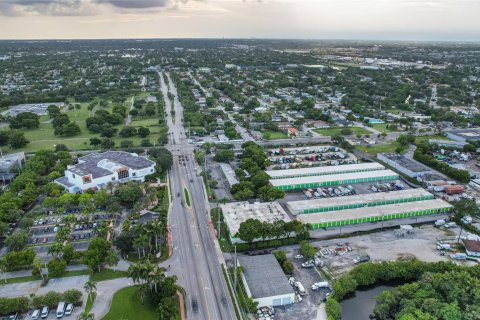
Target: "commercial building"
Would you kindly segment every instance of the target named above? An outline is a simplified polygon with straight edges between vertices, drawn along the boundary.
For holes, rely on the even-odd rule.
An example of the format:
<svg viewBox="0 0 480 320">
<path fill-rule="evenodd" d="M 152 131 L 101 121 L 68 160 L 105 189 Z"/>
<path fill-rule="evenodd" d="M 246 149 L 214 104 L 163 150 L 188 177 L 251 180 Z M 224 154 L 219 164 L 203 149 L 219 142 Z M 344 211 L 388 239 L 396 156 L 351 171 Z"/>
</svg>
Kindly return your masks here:
<svg viewBox="0 0 480 320">
<path fill-rule="evenodd" d="M 64 105 L 63 101 L 59 103 L 44 103 L 26 104 L 22 104 L 14 106 L 13 106 L 8 110 L 8 114 L 13 117 L 14 117 L 21 113 L 28 112 L 33 113 L 39 116 L 48 114 L 48 108 L 50 105 L 54 105 L 60 107 L 58 108 L 62 108 Z"/>
<path fill-rule="evenodd" d="M 270 182 L 274 188 L 285 191 L 291 190 L 312 188 L 333 186 L 345 184 L 352 184 L 368 182 L 375 182 L 389 180 L 395 180 L 399 178 L 399 175 L 391 170 L 377 170 L 375 171 L 361 172 L 353 173 L 335 174 L 316 176 L 294 178 L 276 179 L 270 180 Z"/>
<path fill-rule="evenodd" d="M 272 223 L 279 220 L 287 222 L 292 221 L 288 215 L 278 202 L 261 203 L 257 202 L 251 204 L 248 202 L 234 202 L 220 205 L 225 222 L 228 228 L 231 243 L 241 243 L 242 241 L 234 235 L 238 233 L 241 223 L 249 219 L 255 219 L 264 222 Z"/>
<path fill-rule="evenodd" d="M 298 215 L 297 219 L 303 223 L 310 223 L 314 229 L 343 226 L 363 223 L 367 223 L 397 219 L 437 214 L 450 212 L 453 206 L 444 200 L 436 199 L 428 200 L 400 203 L 369 207 L 357 208 L 346 210 L 341 210 L 325 212 Z"/>
<path fill-rule="evenodd" d="M 306 214 L 343 210 L 347 210 L 357 208 L 382 206 L 383 205 L 419 201 L 432 199 L 435 197 L 430 193 L 423 189 L 409 189 L 405 190 L 385 192 L 380 192 L 369 194 L 354 195 L 350 196 L 329 198 L 325 198 L 297 201 L 291 201 L 287 203 L 287 207 L 293 215 Z"/>
<path fill-rule="evenodd" d="M 435 144 L 441 147 L 456 148 L 462 148 L 469 143 L 465 142 L 447 140 L 429 139 L 429 143 L 431 144 Z"/>
<path fill-rule="evenodd" d="M 429 174 L 433 172 L 429 167 L 407 158 L 402 155 L 395 153 L 379 153 L 376 158 L 381 161 L 401 172 L 409 177 L 414 178 L 420 177 L 424 175 Z"/>
<path fill-rule="evenodd" d="M 287 305 L 294 303 L 294 298 L 295 294 L 293 289 L 283 272 L 279 264 L 272 253 L 267 255 L 249 256 L 239 256 L 237 259 L 239 265 L 243 267 L 242 281 L 248 296 L 258 303 L 258 307 L 272 307 Z"/>
<path fill-rule="evenodd" d="M 239 182 L 234 171 L 230 165 L 226 163 L 219 163 L 220 169 L 221 167 L 222 172 L 225 177 L 230 188 L 234 185 L 238 183 L 240 183 Z"/>
<path fill-rule="evenodd" d="M 386 168 L 384 166 L 378 163 L 361 163 L 359 164 L 354 164 L 331 166 L 326 166 L 306 168 L 293 169 L 279 170 L 271 170 L 266 172 L 270 177 L 272 179 L 278 179 L 293 178 L 313 176 L 318 176 L 336 174 L 348 173 L 363 172 L 380 170 L 384 170 Z"/>
<path fill-rule="evenodd" d="M 86 191 L 90 189 L 94 190 L 104 188 L 109 182 L 116 183 L 124 183 L 130 181 L 144 181 L 145 176 L 155 173 L 155 162 L 134 153 L 130 153 L 121 151 L 108 151 L 103 153 L 94 153 L 78 158 L 78 164 L 69 166 L 65 172 L 65 176 L 55 180 L 56 183 L 64 187 L 68 192 L 75 193 Z"/>
<path fill-rule="evenodd" d="M 474 128 L 470 129 L 459 129 L 446 131 L 447 138 L 457 141 L 461 142 L 476 141 L 480 140 L 480 128 Z"/>
<path fill-rule="evenodd" d="M 0 157 L 0 181 L 2 184 L 6 184 L 12 180 L 18 174 L 25 164 L 25 152 L 17 152 L 19 153 L 7 154 Z"/>
</svg>

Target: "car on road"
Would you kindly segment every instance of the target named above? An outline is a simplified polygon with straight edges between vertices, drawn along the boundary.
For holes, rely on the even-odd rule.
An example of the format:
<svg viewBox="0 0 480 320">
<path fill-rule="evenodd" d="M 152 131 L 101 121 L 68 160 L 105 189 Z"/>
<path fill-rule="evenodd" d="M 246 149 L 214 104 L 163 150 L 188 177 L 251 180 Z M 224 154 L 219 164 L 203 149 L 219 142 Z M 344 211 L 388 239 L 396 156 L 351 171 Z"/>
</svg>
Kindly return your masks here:
<svg viewBox="0 0 480 320">
<path fill-rule="evenodd" d="M 54 233 L 58 232 L 59 227 L 58 229 L 58 227 L 54 227 L 53 231 Z"/>
</svg>

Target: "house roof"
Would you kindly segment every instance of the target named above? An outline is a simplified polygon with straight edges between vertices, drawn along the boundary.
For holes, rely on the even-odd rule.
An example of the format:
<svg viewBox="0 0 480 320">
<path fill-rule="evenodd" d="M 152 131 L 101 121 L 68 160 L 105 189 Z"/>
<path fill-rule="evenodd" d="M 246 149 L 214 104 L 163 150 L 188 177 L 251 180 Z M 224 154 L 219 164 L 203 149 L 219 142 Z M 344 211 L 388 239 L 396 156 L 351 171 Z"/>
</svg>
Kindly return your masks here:
<svg viewBox="0 0 480 320">
<path fill-rule="evenodd" d="M 480 253 L 480 241 L 463 239 L 462 241 L 464 245 L 466 250 L 470 252 Z"/>
</svg>

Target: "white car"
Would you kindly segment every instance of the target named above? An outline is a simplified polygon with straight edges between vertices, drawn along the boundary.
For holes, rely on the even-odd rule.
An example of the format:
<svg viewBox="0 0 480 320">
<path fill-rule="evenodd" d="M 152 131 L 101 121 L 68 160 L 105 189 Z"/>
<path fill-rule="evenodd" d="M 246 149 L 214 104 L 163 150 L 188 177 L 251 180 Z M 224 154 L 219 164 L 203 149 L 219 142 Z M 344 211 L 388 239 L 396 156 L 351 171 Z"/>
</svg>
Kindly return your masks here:
<svg viewBox="0 0 480 320">
<path fill-rule="evenodd" d="M 53 232 L 57 233 L 56 232 L 58 231 L 58 227 L 54 227 Z"/>
<path fill-rule="evenodd" d="M 31 317 L 32 320 L 35 320 L 39 319 L 40 315 L 40 309 L 37 309 L 33 311 Z"/>
<path fill-rule="evenodd" d="M 299 254 L 297 255 L 295 255 L 294 259 L 295 259 L 299 260 L 304 258 L 304 256 Z"/>
<path fill-rule="evenodd" d="M 67 316 L 72 314 L 73 312 L 74 307 L 73 304 L 71 304 L 71 303 L 67 305 L 65 311 L 64 315 L 65 314 Z"/>
</svg>

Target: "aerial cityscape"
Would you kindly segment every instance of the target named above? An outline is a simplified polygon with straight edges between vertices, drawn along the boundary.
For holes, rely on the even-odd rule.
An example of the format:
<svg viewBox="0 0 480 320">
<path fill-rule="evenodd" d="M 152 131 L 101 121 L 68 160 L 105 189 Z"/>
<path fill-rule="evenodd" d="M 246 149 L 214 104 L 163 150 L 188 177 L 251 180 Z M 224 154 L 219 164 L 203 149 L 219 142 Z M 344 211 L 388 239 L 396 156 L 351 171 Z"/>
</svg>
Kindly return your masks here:
<svg viewBox="0 0 480 320">
<path fill-rule="evenodd" d="M 158 0 L 0 0 L 0 320 L 70 319 L 89 320 L 201 320 L 297 320 L 480 320 L 480 26 L 477 19 L 480 7 L 475 1 L 346 0 L 344 4 L 325 0 L 242 1 L 228 0 L 192 1 Z M 334 21 L 342 9 L 353 25 L 342 25 Z M 398 15 L 410 13 L 408 27 L 399 26 Z M 427 10 L 429 14 L 425 22 L 414 19 Z M 334 14 L 327 18 L 324 9 Z"/>
</svg>

